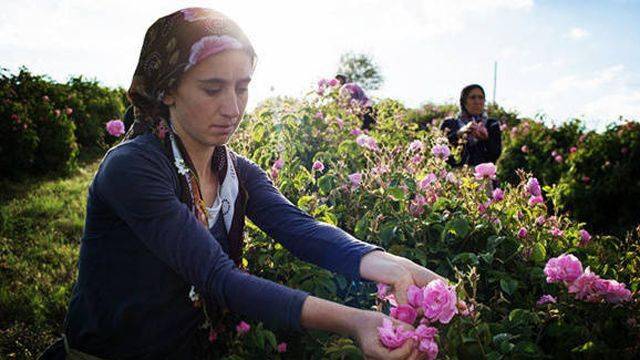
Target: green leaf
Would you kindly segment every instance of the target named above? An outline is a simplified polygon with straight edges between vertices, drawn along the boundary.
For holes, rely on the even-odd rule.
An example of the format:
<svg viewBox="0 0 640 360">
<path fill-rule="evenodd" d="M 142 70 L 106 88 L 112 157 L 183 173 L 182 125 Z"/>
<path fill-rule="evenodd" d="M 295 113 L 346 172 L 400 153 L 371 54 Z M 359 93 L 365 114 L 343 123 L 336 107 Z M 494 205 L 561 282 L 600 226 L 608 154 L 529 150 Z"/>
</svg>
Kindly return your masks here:
<svg viewBox="0 0 640 360">
<path fill-rule="evenodd" d="M 500 286 L 503 291 L 509 295 L 513 295 L 513 294 L 516 290 L 518 287 L 518 281 L 513 279 L 508 278 L 504 278 L 500 280 Z"/>
<path fill-rule="evenodd" d="M 386 190 L 386 193 L 395 201 L 405 200 L 405 195 L 404 191 L 400 188 L 396 187 L 391 187 Z"/>
<path fill-rule="evenodd" d="M 325 175 L 317 179 L 317 181 L 319 190 L 322 195 L 326 195 L 330 193 L 330 192 L 334 187 L 335 182 L 336 184 L 336 180 L 334 176 L 330 175 Z"/>
<path fill-rule="evenodd" d="M 297 206 L 301 209 L 307 212 L 309 212 L 310 208 L 310 204 L 314 201 L 314 197 L 310 195 L 307 195 L 303 196 L 298 199 Z"/>
<path fill-rule="evenodd" d="M 545 246 L 540 242 L 534 244 L 532 253 L 531 258 L 536 262 L 541 262 L 545 261 L 547 255 Z"/>
<path fill-rule="evenodd" d="M 275 336 L 273 332 L 266 330 L 265 332 L 265 336 L 267 340 L 274 350 L 275 349 L 277 348 L 277 341 Z"/>
<path fill-rule="evenodd" d="M 473 253 L 469 252 L 465 252 L 457 255 L 452 259 L 452 263 L 457 263 L 459 262 L 469 264 L 475 266 L 479 265 L 478 264 L 478 257 Z"/>
<path fill-rule="evenodd" d="M 367 213 L 360 218 L 356 224 L 354 231 L 357 238 L 361 239 L 365 239 L 366 236 L 368 231 L 369 222 L 369 218 L 368 213 Z"/>
<path fill-rule="evenodd" d="M 447 222 L 447 229 L 448 227 L 450 232 L 452 230 L 458 237 L 463 238 L 467 236 L 471 229 L 469 222 L 465 218 L 457 217 Z"/>
</svg>

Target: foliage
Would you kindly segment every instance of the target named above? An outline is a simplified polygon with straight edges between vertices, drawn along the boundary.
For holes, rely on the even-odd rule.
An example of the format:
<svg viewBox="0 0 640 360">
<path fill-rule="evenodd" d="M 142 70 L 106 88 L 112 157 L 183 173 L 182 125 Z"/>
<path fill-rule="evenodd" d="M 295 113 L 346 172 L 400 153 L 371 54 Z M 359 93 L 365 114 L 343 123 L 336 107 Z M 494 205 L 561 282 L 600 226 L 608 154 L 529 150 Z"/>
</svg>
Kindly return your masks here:
<svg viewBox="0 0 640 360">
<path fill-rule="evenodd" d="M 338 73 L 346 76 L 349 82 L 354 82 L 358 84 L 363 88 L 369 90 L 376 90 L 380 88 L 384 80 L 378 67 L 371 56 L 364 54 L 346 53 L 341 56 Z"/>
</svg>

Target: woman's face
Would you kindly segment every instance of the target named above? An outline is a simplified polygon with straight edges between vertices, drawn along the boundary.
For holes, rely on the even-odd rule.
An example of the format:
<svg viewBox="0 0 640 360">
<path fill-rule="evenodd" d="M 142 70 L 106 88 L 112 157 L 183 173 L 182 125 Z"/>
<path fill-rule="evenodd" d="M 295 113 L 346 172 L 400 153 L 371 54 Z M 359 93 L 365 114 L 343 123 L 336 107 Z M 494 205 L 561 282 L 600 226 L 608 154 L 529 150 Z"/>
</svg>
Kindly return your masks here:
<svg viewBox="0 0 640 360">
<path fill-rule="evenodd" d="M 469 93 L 466 99 L 465 104 L 468 113 L 472 115 L 480 115 L 484 111 L 485 99 L 483 92 L 478 88 L 473 88 Z"/>
<path fill-rule="evenodd" d="M 176 90 L 166 95 L 162 101 L 170 107 L 171 119 L 179 135 L 186 141 L 190 143 L 194 142 L 205 147 L 212 147 L 226 144 L 237 128 L 242 119 L 248 98 L 248 87 L 253 70 L 250 56 L 242 50 L 227 50 L 218 54 L 208 57 L 186 72 L 182 77 Z"/>
</svg>

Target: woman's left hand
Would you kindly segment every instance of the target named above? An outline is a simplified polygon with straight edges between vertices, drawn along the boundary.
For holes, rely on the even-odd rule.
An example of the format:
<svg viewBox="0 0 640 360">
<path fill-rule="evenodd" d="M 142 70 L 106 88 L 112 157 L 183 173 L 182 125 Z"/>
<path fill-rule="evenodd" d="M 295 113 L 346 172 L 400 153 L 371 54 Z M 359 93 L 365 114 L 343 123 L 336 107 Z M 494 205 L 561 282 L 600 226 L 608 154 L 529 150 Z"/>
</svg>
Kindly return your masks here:
<svg viewBox="0 0 640 360">
<path fill-rule="evenodd" d="M 475 137 L 483 141 L 488 139 L 488 132 L 485 126 L 481 124 L 478 124 L 473 127 L 471 131 L 474 137 Z"/>
<path fill-rule="evenodd" d="M 447 279 L 419 265 L 408 259 L 388 253 L 380 251 L 373 251 L 364 256 L 361 261 L 360 268 L 360 273 L 363 278 L 380 283 L 391 285 L 398 304 L 407 304 L 407 291 L 412 284 L 421 288 L 425 286 L 433 280 L 440 279 L 448 283 Z"/>
</svg>

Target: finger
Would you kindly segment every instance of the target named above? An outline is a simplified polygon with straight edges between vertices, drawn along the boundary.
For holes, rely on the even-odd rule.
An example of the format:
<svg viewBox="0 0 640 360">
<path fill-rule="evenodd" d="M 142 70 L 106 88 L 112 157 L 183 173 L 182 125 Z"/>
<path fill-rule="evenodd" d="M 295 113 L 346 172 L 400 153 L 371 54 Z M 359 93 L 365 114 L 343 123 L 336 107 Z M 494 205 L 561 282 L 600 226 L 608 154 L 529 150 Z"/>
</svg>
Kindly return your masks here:
<svg viewBox="0 0 640 360">
<path fill-rule="evenodd" d="M 402 346 L 391 351 L 389 353 L 388 359 L 407 359 L 412 353 L 415 347 L 414 340 L 412 339 L 408 339 Z"/>
</svg>

